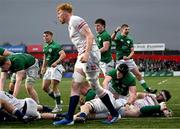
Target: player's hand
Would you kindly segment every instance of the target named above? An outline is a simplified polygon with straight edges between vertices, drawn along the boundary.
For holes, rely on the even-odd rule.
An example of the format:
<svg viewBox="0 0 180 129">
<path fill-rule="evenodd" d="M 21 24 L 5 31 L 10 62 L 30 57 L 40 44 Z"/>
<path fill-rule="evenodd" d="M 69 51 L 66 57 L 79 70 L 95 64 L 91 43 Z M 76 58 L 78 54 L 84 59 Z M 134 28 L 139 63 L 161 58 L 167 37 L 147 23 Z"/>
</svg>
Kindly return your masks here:
<svg viewBox="0 0 180 129">
<path fill-rule="evenodd" d="M 58 65 L 56 62 L 55 62 L 50 66 L 54 68 Z"/>
<path fill-rule="evenodd" d="M 130 110 L 130 108 L 131 104 L 127 103 L 124 105 L 125 109 L 126 110 Z"/>
<path fill-rule="evenodd" d="M 125 60 L 129 60 L 130 59 L 126 56 L 123 56 L 124 61 Z"/>
<path fill-rule="evenodd" d="M 81 96 L 79 101 L 80 105 L 84 105 L 85 103 L 85 101 L 83 97 L 82 98 Z"/>
<path fill-rule="evenodd" d="M 118 26 L 115 31 L 118 32 L 120 31 L 121 27 L 119 26 Z"/>
<path fill-rule="evenodd" d="M 45 75 L 44 74 L 46 70 L 47 69 L 42 67 L 41 70 L 41 75 Z"/>
<path fill-rule="evenodd" d="M 149 88 L 145 90 L 149 93 L 156 94 L 157 93 L 157 89 L 153 89 L 155 90 Z"/>
<path fill-rule="evenodd" d="M 85 52 L 82 56 L 80 60 L 82 63 L 87 63 L 87 62 L 89 58 L 89 53 Z"/>
</svg>

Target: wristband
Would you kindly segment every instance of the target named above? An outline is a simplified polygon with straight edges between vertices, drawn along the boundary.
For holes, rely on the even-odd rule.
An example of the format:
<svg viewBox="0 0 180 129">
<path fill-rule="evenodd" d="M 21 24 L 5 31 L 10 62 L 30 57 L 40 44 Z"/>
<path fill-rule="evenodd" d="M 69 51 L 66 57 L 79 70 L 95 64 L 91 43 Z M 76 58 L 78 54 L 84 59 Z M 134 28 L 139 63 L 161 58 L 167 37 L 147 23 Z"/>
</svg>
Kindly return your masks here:
<svg viewBox="0 0 180 129">
<path fill-rule="evenodd" d="M 117 31 L 115 29 L 114 34 L 117 34 Z"/>
</svg>

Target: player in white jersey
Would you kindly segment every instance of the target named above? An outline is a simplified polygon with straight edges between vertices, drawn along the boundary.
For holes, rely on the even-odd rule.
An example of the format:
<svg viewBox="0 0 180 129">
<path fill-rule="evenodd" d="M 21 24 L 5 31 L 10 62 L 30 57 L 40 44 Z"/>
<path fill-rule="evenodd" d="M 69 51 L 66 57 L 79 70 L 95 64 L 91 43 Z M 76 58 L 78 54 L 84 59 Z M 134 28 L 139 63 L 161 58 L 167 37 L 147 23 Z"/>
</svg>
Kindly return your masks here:
<svg viewBox="0 0 180 129">
<path fill-rule="evenodd" d="M 19 99 L 16 98 L 12 95 L 4 91 L 0 91 L 0 98 L 8 102 L 17 108 L 26 116 L 35 117 L 39 117 L 40 115 L 38 111 L 37 110 L 37 106 L 38 106 L 36 102 L 32 99 L 31 98 Z"/>
<path fill-rule="evenodd" d="M 93 89 L 95 89 L 96 93 L 109 110 L 110 111 L 112 116 L 113 116 L 112 120 L 106 121 L 108 123 L 112 123 L 117 121 L 119 116 L 118 112 L 115 109 L 112 104 L 108 95 L 103 89 L 100 85 L 98 77 L 100 69 L 99 71 L 100 52 L 95 42 L 94 37 L 88 25 L 85 20 L 78 16 L 73 15 L 72 12 L 72 5 L 68 3 L 63 3 L 57 6 L 57 16 L 59 21 L 63 24 L 68 24 L 69 36 L 72 42 L 76 47 L 78 52 L 78 55 L 74 70 L 72 87 L 71 88 L 71 94 L 69 106 L 68 114 L 66 118 L 60 121 L 57 121 L 52 124 L 57 125 L 70 125 L 74 124 L 73 117 L 75 110 L 79 100 L 79 92 L 80 86 L 82 83 L 85 77 Z"/>
<path fill-rule="evenodd" d="M 125 116 L 138 117 L 142 115 L 143 116 L 150 116 L 156 113 L 160 113 L 163 112 L 165 116 L 168 116 L 172 113 L 167 109 L 166 103 L 164 102 L 166 102 L 171 98 L 171 94 L 166 90 L 162 90 L 157 94 L 142 93 L 138 93 L 137 98 L 133 105 L 129 105 L 129 106 L 124 108 L 120 108 L 120 109 L 122 116 Z"/>
<path fill-rule="evenodd" d="M 24 116 L 24 114 L 20 112 L 20 110 L 14 106 L 12 105 L 8 102 L 0 98 L 0 121 L 8 120 L 7 119 L 7 117 L 10 118 L 8 117 L 12 118 L 11 115 L 16 117 L 17 119 L 22 121 L 25 122 L 23 118 Z"/>
</svg>

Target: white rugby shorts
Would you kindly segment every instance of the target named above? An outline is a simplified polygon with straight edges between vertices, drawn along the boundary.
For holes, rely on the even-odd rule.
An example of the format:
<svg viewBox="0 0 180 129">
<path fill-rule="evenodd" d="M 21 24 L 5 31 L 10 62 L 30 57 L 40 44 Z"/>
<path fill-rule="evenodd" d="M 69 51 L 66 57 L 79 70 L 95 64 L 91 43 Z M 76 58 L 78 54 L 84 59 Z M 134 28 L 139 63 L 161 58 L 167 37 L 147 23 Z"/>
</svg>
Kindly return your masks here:
<svg viewBox="0 0 180 129">
<path fill-rule="evenodd" d="M 60 64 L 61 65 L 57 65 L 54 69 L 53 67 L 48 67 L 44 75 L 43 79 L 46 80 L 56 80 L 61 81 L 64 70 L 65 71 L 64 67 Z"/>
</svg>

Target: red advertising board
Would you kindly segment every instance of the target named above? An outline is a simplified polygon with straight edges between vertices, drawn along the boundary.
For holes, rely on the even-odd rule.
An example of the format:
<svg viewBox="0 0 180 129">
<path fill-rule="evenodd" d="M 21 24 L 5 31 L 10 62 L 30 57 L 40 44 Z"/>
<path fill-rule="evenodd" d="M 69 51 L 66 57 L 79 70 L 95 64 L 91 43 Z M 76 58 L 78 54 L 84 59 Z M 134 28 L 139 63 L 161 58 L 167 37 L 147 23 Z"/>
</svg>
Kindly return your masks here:
<svg viewBox="0 0 180 129">
<path fill-rule="evenodd" d="M 30 53 L 39 53 L 43 52 L 43 46 L 41 45 L 27 45 L 27 52 Z"/>
</svg>

